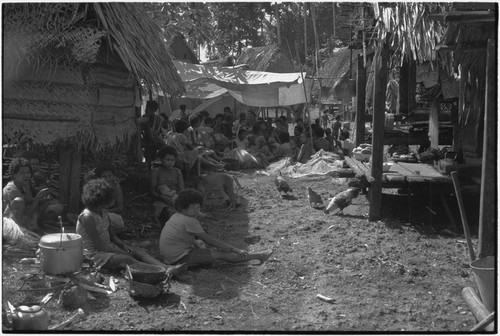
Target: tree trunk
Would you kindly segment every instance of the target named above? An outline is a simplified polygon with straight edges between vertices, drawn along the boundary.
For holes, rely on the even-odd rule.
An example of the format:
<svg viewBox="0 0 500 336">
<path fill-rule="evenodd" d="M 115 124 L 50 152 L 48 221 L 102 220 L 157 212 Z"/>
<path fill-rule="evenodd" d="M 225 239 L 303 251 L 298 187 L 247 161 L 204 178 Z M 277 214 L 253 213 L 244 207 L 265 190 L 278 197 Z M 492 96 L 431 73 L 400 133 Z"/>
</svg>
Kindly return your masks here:
<svg viewBox="0 0 500 336">
<path fill-rule="evenodd" d="M 387 78 L 388 48 L 387 44 L 384 43 L 380 53 L 378 63 L 375 67 L 374 74 L 375 81 L 373 103 L 374 108 L 373 117 L 372 144 L 371 171 L 373 179 L 370 188 L 370 197 L 369 220 L 374 221 L 379 220 L 381 216 L 382 186 L 383 164 L 384 131 L 385 117 L 385 107 Z"/>
<path fill-rule="evenodd" d="M 356 100 L 357 98 L 356 107 L 357 105 L 356 117 L 356 132 L 355 145 L 358 146 L 364 142 L 365 130 L 365 107 L 366 85 L 366 70 L 364 64 L 363 55 L 358 55 L 357 70 Z"/>
<path fill-rule="evenodd" d="M 317 31 L 316 22 L 315 5 L 316 4 L 312 3 L 310 5 L 313 25 L 313 29 L 315 42 L 315 72 L 316 76 L 318 75 L 319 71 L 319 63 L 318 58 L 319 48 L 319 44 Z"/>
<path fill-rule="evenodd" d="M 277 34 L 278 46 L 281 47 L 281 31 L 280 26 L 279 13 L 278 4 L 276 1 L 275 6 L 275 14 L 276 18 Z"/>
<path fill-rule="evenodd" d="M 307 60 L 307 12 L 306 3 L 304 3 L 303 6 L 303 11 L 304 33 L 304 64 L 306 64 Z"/>
</svg>

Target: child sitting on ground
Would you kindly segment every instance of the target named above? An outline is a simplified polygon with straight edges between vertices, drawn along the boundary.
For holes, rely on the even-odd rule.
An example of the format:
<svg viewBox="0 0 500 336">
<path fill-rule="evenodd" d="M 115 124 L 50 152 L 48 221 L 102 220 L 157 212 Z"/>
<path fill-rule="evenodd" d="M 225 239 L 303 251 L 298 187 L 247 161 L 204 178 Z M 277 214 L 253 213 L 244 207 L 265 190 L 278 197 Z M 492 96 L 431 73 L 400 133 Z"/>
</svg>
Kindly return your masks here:
<svg viewBox="0 0 500 336">
<path fill-rule="evenodd" d="M 171 264 L 178 263 L 184 263 L 189 266 L 192 265 L 210 265 L 217 261 L 218 262 L 222 261 L 232 263 L 237 263 L 255 260 L 259 260 L 261 264 L 268 260 L 273 252 L 272 250 L 268 250 L 258 253 L 249 253 L 224 242 L 206 233 L 197 218 L 200 214 L 201 206 L 203 202 L 203 195 L 198 191 L 194 189 L 186 189 L 179 193 L 178 202 L 179 213 L 174 214 L 165 225 L 161 233 L 159 243 L 160 254 L 164 261 Z M 215 249 L 200 248 L 195 242 L 196 239 L 200 239 L 206 244 L 215 247 Z"/>
<path fill-rule="evenodd" d="M 93 261 L 93 265 L 98 269 L 104 268 L 112 271 L 117 270 L 123 270 L 126 266 L 139 263 L 157 265 L 165 267 L 168 274 L 176 274 L 181 270 L 183 265 L 175 266 L 170 266 L 161 262 L 142 249 L 129 247 L 117 237 L 110 225 L 109 214 L 106 209 L 114 202 L 114 192 L 112 187 L 105 179 L 93 179 L 86 183 L 83 189 L 82 198 L 85 208 L 79 216 L 77 222 L 76 231 L 82 238 L 85 257 Z"/>
<path fill-rule="evenodd" d="M 95 169 L 95 174 L 97 178 L 102 178 L 106 180 L 112 187 L 114 192 L 114 202 L 107 210 L 109 214 L 111 223 L 110 223 L 116 233 L 124 231 L 125 227 L 124 221 L 121 215 L 124 209 L 123 192 L 121 187 L 115 175 L 115 169 L 112 163 L 108 162 L 100 162 Z"/>
<path fill-rule="evenodd" d="M 175 148 L 169 146 L 165 146 L 159 150 L 157 155 L 160 160 L 160 166 L 152 170 L 150 184 L 150 191 L 154 201 L 153 205 L 154 209 L 154 217 L 155 221 L 159 222 L 161 227 L 176 211 L 176 205 L 177 193 L 184 189 L 184 182 L 182 173 L 179 169 L 174 167 L 175 161 L 177 156 L 177 152 Z"/>
<path fill-rule="evenodd" d="M 291 158 L 295 156 L 295 148 L 294 143 L 290 143 L 290 136 L 288 132 L 283 132 L 279 134 L 280 145 L 277 147 L 276 152 L 276 158 L 290 157 Z"/>
</svg>

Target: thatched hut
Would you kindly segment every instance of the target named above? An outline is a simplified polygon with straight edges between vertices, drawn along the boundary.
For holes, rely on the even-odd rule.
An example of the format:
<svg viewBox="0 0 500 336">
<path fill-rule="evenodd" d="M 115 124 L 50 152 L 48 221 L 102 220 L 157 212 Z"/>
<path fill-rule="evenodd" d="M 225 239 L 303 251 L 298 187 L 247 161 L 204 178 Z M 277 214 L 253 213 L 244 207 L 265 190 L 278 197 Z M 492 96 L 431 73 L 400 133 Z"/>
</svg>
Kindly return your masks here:
<svg viewBox="0 0 500 336">
<path fill-rule="evenodd" d="M 183 94 L 184 88 L 167 52 L 160 28 L 148 16 L 139 3 L 11 3 L 3 5 L 3 29 L 4 37 L 2 138 L 4 145 L 26 147 L 46 146 L 55 148 L 60 156 L 59 194 L 62 202 L 68 204 L 71 211 L 76 211 L 79 204 L 79 178 L 82 151 L 86 150 L 95 152 L 111 148 L 115 149 L 129 142 L 137 134 L 136 107 L 140 105 L 141 89 L 156 87 L 172 95 Z"/>
<path fill-rule="evenodd" d="M 237 59 L 235 65 L 247 64 L 249 70 L 282 73 L 286 73 L 295 72 L 294 66 L 288 55 L 282 51 L 280 47 L 276 44 L 273 44 L 268 46 L 247 48 L 243 50 L 241 54 Z"/>
<path fill-rule="evenodd" d="M 356 94 L 356 82 L 355 82 L 357 71 L 356 61 L 360 50 L 353 50 L 346 47 L 335 49 L 321 67 L 318 76 L 321 92 L 321 99 L 322 105 L 346 105 L 350 104 L 351 100 Z"/>
</svg>

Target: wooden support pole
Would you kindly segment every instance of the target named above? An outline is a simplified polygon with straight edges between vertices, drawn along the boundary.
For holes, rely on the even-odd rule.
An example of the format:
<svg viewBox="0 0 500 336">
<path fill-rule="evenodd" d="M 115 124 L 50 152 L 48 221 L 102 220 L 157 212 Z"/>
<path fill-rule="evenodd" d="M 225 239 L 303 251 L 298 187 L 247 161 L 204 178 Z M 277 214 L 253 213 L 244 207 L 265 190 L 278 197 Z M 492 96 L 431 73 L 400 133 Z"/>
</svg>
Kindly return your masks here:
<svg viewBox="0 0 500 336">
<path fill-rule="evenodd" d="M 438 118 L 439 112 L 439 108 L 438 104 L 436 100 L 434 100 L 431 105 L 431 111 L 429 115 L 429 130 L 428 132 L 430 140 L 431 146 L 433 148 L 438 148 L 439 142 L 439 122 Z"/>
<path fill-rule="evenodd" d="M 67 212 L 79 213 L 80 199 L 81 196 L 80 187 L 81 153 L 70 147 L 61 148 L 60 153 L 60 176 L 59 180 L 60 196 L 60 202 L 67 205 Z"/>
<path fill-rule="evenodd" d="M 398 100 L 397 104 L 396 113 L 399 114 L 408 115 L 409 111 L 408 110 L 409 84 L 408 86 L 409 79 L 409 75 L 410 67 L 409 61 L 405 58 L 403 62 L 402 66 L 400 70 L 400 81 L 398 89 Z"/>
<path fill-rule="evenodd" d="M 496 210 L 497 202 L 496 174 L 497 168 L 496 162 L 497 144 L 496 134 L 497 130 L 497 73 L 497 68 L 496 41 L 491 39 L 488 41 L 486 71 L 486 84 L 483 149 L 480 203 L 479 231 L 478 235 L 479 241 L 479 258 L 495 255 L 496 237 L 496 222 L 497 214 Z"/>
<path fill-rule="evenodd" d="M 356 147 L 363 143 L 364 143 L 365 133 L 365 109 L 366 87 L 366 70 L 364 66 L 363 55 L 359 53 L 358 57 L 357 68 L 357 74 L 356 97 L 357 100 L 356 105 L 357 109 L 356 114 L 356 134 L 355 143 Z"/>
<path fill-rule="evenodd" d="M 79 213 L 80 207 L 80 201 L 81 197 L 80 184 L 81 160 L 81 151 L 74 150 L 71 154 L 71 170 L 70 189 L 69 202 L 68 207 L 68 211 L 74 213 Z"/>
<path fill-rule="evenodd" d="M 458 172 L 454 171 L 451 174 L 452 179 L 458 204 L 465 236 L 467 243 L 469 251 L 470 259 L 471 262 L 475 260 L 475 255 L 474 250 L 471 239 L 468 223 L 465 211 L 464 203 L 462 198 L 461 187 L 458 176 Z"/>
<path fill-rule="evenodd" d="M 490 313 L 481 301 L 475 292 L 471 287 L 465 287 L 462 291 L 462 297 L 466 302 L 477 321 L 482 321 L 487 318 Z M 483 327 L 485 331 L 495 331 L 495 323 L 491 323 Z"/>
<path fill-rule="evenodd" d="M 70 186 L 71 174 L 71 148 L 68 147 L 64 148 L 60 148 L 60 156 L 59 161 L 60 165 L 59 186 L 59 200 L 61 204 L 69 205 Z"/>
<path fill-rule="evenodd" d="M 384 134 L 385 114 L 386 88 L 387 84 L 387 67 L 389 56 L 388 46 L 384 43 L 381 49 L 378 59 L 373 60 L 378 63 L 375 67 L 375 71 L 374 75 L 375 81 L 373 103 L 374 109 L 373 118 L 372 141 L 372 147 L 371 170 L 373 181 L 370 188 L 370 197 L 369 220 L 374 221 L 379 220 L 381 216 L 383 161 Z"/>
</svg>

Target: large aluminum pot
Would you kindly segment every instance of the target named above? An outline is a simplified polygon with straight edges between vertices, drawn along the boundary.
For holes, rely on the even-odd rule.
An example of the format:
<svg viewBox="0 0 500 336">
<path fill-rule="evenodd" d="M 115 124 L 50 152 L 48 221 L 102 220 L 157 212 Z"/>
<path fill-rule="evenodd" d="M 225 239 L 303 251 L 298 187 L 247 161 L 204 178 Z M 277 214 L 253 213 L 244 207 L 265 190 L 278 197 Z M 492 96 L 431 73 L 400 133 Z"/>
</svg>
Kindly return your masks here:
<svg viewBox="0 0 500 336">
<path fill-rule="evenodd" d="M 83 257 L 83 249 L 82 238 L 79 234 L 71 233 L 56 233 L 46 235 L 41 238 L 39 243 L 40 251 L 40 261 L 42 271 L 50 275 L 56 275 L 80 271 L 81 269 Z"/>
</svg>

